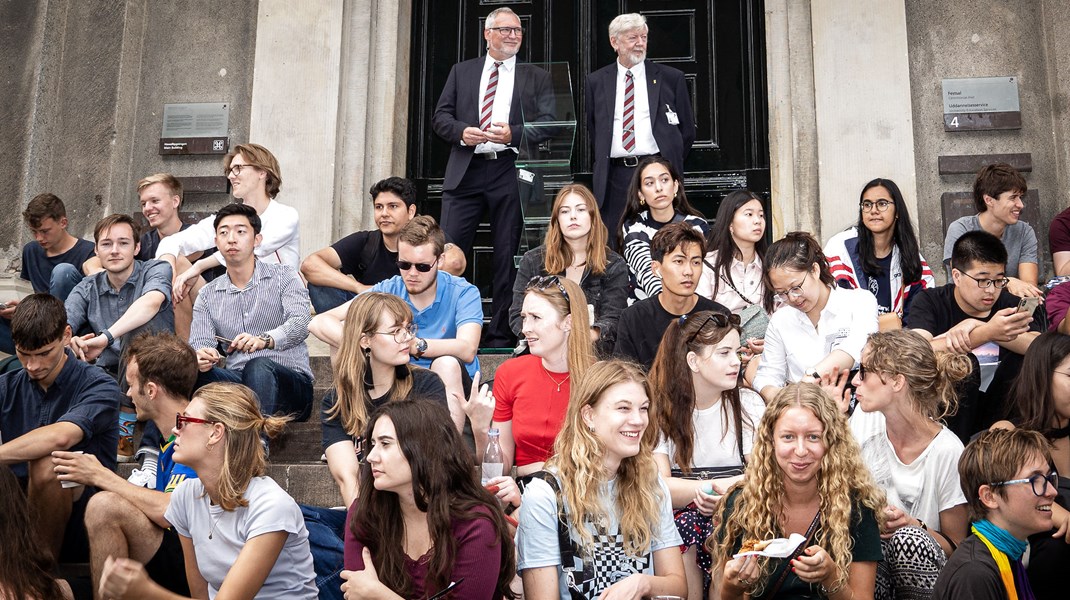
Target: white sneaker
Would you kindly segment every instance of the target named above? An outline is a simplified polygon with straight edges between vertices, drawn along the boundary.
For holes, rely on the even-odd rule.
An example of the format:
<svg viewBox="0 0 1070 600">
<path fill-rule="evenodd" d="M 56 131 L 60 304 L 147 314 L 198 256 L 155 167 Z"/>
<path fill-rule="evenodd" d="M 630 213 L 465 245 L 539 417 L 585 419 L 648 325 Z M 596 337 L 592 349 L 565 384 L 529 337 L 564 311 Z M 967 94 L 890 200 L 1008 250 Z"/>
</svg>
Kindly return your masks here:
<svg viewBox="0 0 1070 600">
<path fill-rule="evenodd" d="M 323 463 L 327 463 L 327 458 L 324 452 L 322 455 L 321 453 L 320 462 Z"/>
<path fill-rule="evenodd" d="M 152 489 L 156 488 L 156 474 L 146 469 L 146 470 L 135 468 L 132 472 L 128 479 L 129 482 L 137 486 Z"/>
</svg>

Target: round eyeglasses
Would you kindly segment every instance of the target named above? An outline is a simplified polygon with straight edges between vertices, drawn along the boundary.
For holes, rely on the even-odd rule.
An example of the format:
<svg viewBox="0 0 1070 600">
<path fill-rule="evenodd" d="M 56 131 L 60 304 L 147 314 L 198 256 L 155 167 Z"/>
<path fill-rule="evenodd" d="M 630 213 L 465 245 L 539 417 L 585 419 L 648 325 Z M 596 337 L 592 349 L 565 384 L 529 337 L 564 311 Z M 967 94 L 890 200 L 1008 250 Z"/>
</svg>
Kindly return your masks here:
<svg viewBox="0 0 1070 600">
<path fill-rule="evenodd" d="M 989 484 L 993 487 L 1016 484 L 1029 483 L 1035 496 L 1043 496 L 1047 490 L 1047 486 L 1050 484 L 1052 488 L 1057 490 L 1058 484 L 1058 476 L 1057 472 L 1053 471 L 1045 475 L 1039 474 L 1035 474 L 1030 477 Z"/>
<path fill-rule="evenodd" d="M 406 326 L 400 327 L 393 331 L 379 332 L 380 331 L 371 332 L 377 335 L 387 335 L 392 336 L 395 342 L 400 344 L 409 342 L 417 336 L 418 327 L 415 323 L 411 323 Z"/>
</svg>

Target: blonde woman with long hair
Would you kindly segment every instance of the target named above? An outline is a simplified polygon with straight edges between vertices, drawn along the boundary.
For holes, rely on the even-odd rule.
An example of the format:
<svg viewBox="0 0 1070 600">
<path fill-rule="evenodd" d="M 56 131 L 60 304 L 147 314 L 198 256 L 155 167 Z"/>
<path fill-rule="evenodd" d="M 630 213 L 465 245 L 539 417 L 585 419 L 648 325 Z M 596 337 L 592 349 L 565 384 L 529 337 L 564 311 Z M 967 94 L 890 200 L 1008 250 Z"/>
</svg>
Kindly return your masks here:
<svg viewBox="0 0 1070 600">
<path fill-rule="evenodd" d="M 567 184 L 557 193 L 551 209 L 549 224 L 543 244 L 525 253 L 518 267 L 518 274 L 513 286 L 513 302 L 510 308 L 510 325 L 515 335 L 524 338 L 521 312 L 529 281 L 534 277 L 554 275 L 573 281 L 581 287 L 593 314 L 588 330 L 592 341 L 607 355 L 612 349 L 616 338 L 616 327 L 620 314 L 626 306 L 629 285 L 628 266 L 620 255 L 607 247 L 608 230 L 603 223 L 595 197 L 588 188 L 580 184 Z"/>
<path fill-rule="evenodd" d="M 617 360 L 594 363 L 574 389 L 562 431 L 557 438 L 544 478 L 535 479 L 526 487 L 517 538 L 525 596 L 528 600 L 617 598 L 632 599 L 663 595 L 685 595 L 687 589 L 679 546 L 681 541 L 673 520 L 668 489 L 660 479 L 651 453 L 658 437 L 649 420 L 650 395 L 645 376 L 637 366 Z"/>
<path fill-rule="evenodd" d="M 213 383 L 200 388 L 175 424 L 174 460 L 193 469 L 198 476 L 181 482 L 172 494 L 165 517 L 179 535 L 186 563 L 186 575 L 193 598 L 256 598 L 262 600 L 315 600 L 317 592 L 308 536 L 298 505 L 275 481 L 265 475 L 266 453 L 261 436 L 273 437 L 281 431 L 289 417 L 263 416 L 253 391 L 241 384 Z M 99 590 L 100 597 L 136 600 L 181 598 L 150 580 L 142 564 L 132 560 L 107 558 Z"/>
<path fill-rule="evenodd" d="M 729 491 L 721 502 L 716 528 L 706 544 L 713 557 L 711 599 L 816 597 L 840 599 L 873 597 L 877 561 L 881 560 L 880 531 L 886 499 L 861 460 L 859 448 L 835 402 L 815 383 L 789 384 L 774 397 L 760 422 L 745 480 Z M 750 555 L 734 558 L 745 542 L 785 538 L 797 533 L 807 538 L 787 560 Z"/>
</svg>

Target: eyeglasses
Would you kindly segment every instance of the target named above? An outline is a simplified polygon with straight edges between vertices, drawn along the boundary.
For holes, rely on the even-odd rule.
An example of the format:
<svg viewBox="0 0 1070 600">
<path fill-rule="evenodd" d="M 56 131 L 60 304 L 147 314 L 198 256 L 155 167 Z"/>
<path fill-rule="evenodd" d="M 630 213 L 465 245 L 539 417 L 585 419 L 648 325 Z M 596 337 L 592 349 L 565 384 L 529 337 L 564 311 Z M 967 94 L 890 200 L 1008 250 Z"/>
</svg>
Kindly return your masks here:
<svg viewBox="0 0 1070 600">
<path fill-rule="evenodd" d="M 875 202 L 867 200 L 860 202 L 860 207 L 863 212 L 871 212 L 875 207 L 879 213 L 885 212 L 890 207 L 894 205 L 894 202 L 882 199 Z"/>
<path fill-rule="evenodd" d="M 241 174 L 243 168 L 255 168 L 255 165 L 245 164 L 234 164 L 227 168 L 224 169 L 224 175 L 228 176 L 232 175 L 237 176 Z"/>
<path fill-rule="evenodd" d="M 1036 474 L 1028 478 L 1017 479 L 996 483 L 988 484 L 993 487 L 1010 485 L 1014 484 L 1029 483 L 1035 496 L 1043 496 L 1047 489 L 1049 483 L 1053 489 L 1057 489 L 1058 481 L 1058 476 L 1057 472 L 1053 471 L 1046 475 Z M 1038 484 L 1041 486 L 1038 491 Z"/>
<path fill-rule="evenodd" d="M 790 288 L 785 292 L 780 292 L 774 293 L 774 298 L 782 302 L 785 302 L 789 300 L 796 300 L 803 295 L 802 288 L 810 272 L 808 269 L 805 273 L 803 278 L 798 285 L 796 285 Z"/>
<path fill-rule="evenodd" d="M 699 334 L 706 325 L 712 321 L 717 328 L 724 328 L 730 325 L 735 326 L 739 326 L 740 322 L 739 316 L 735 314 L 726 315 L 719 312 L 710 312 L 705 318 L 694 332 L 688 338 L 685 343 L 690 344 Z M 682 315 L 679 320 L 679 324 L 681 327 L 686 323 L 688 315 Z"/>
<path fill-rule="evenodd" d="M 523 35 L 523 27 L 489 27 L 488 30 L 494 31 L 503 36 L 507 36 L 511 35 L 519 37 Z"/>
<path fill-rule="evenodd" d="M 429 272 L 438 261 L 438 258 L 435 261 L 429 264 L 425 263 L 415 263 L 407 261 L 397 260 L 396 265 L 400 271 L 407 271 L 414 267 L 416 268 L 418 272 L 425 273 Z"/>
<path fill-rule="evenodd" d="M 527 284 L 526 289 L 538 289 L 543 290 L 552 285 L 556 286 L 566 300 L 566 303 L 570 303 L 570 299 L 567 291 L 561 282 L 559 277 L 555 275 L 550 275 L 548 276 L 537 276 L 532 278 Z"/>
<path fill-rule="evenodd" d="M 213 421 L 187 416 L 178 413 L 176 416 L 176 423 L 175 430 L 181 431 L 187 423 L 198 424 L 215 424 L 219 421 Z"/>
<path fill-rule="evenodd" d="M 983 289 L 987 289 L 994 286 L 997 289 L 1005 289 L 1009 283 L 1009 278 L 991 279 L 979 279 L 974 277 L 963 271 L 958 271 L 962 274 L 974 280 L 979 288 Z"/>
<path fill-rule="evenodd" d="M 375 331 L 371 333 L 379 335 L 387 335 L 392 336 L 395 342 L 400 344 L 409 342 L 416 337 L 418 329 L 417 324 L 411 322 L 408 326 L 400 327 L 392 332 L 383 332 Z"/>
</svg>

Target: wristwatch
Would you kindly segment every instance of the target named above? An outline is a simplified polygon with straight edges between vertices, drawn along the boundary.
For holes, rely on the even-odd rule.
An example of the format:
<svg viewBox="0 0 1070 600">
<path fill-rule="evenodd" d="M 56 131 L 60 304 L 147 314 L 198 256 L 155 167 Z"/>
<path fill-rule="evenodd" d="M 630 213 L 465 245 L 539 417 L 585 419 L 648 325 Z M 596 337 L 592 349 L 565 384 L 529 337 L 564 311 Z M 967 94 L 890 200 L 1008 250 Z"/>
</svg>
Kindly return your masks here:
<svg viewBox="0 0 1070 600">
<path fill-rule="evenodd" d="M 416 352 L 415 356 L 417 359 L 422 358 L 423 354 L 428 350 L 428 344 L 426 339 L 420 338 L 416 338 L 416 344 L 415 346 Z"/>
<path fill-rule="evenodd" d="M 112 333 L 106 328 L 102 330 L 96 335 L 105 337 L 107 341 L 108 347 L 114 343 L 114 337 Z"/>
<path fill-rule="evenodd" d="M 272 337 L 265 333 L 263 333 L 258 336 L 258 338 L 265 342 L 265 348 L 270 349 L 274 349 L 274 341 Z"/>
</svg>

